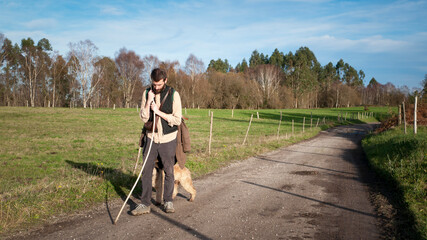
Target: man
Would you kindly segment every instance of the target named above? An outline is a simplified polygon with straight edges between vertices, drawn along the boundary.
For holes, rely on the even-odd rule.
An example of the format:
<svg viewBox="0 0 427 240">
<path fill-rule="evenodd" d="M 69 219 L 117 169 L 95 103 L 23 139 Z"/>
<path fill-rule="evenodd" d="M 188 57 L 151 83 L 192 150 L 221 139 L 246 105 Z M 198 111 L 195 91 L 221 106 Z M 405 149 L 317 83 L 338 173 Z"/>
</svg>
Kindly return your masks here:
<svg viewBox="0 0 427 240">
<path fill-rule="evenodd" d="M 181 99 L 179 93 L 169 86 L 166 85 L 167 81 L 167 73 L 163 70 L 156 67 L 151 74 L 152 86 L 143 93 L 140 115 L 141 120 L 145 123 L 149 121 L 153 121 L 153 112 L 156 116 L 155 126 L 153 126 L 154 132 L 147 130 L 147 139 L 144 150 L 143 159 L 146 159 L 147 152 L 152 138 L 154 140 L 142 174 L 142 188 L 141 203 L 135 209 L 131 211 L 131 215 L 141 215 L 150 212 L 152 189 L 152 174 L 156 158 L 161 161 L 165 173 L 164 190 L 164 212 L 171 213 L 175 212 L 172 201 L 172 197 L 174 186 L 174 174 L 173 169 L 175 162 L 175 156 L 177 141 L 177 133 L 178 127 L 181 123 L 182 112 Z"/>
</svg>

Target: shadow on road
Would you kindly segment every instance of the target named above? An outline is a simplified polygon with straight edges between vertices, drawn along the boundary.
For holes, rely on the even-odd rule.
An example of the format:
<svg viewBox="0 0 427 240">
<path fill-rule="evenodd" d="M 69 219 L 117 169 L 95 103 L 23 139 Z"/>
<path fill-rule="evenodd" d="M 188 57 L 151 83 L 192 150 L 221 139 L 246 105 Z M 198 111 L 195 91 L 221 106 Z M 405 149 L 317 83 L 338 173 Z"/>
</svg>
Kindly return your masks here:
<svg viewBox="0 0 427 240">
<path fill-rule="evenodd" d="M 354 209 L 353 209 L 335 204 L 323 201 L 318 200 L 313 198 L 290 192 L 274 188 L 267 186 L 261 185 L 259 184 L 246 181 L 242 181 L 242 182 L 256 186 L 268 189 L 275 191 L 280 192 L 287 194 L 304 199 L 312 201 L 329 206 L 337 208 L 356 213 L 376 218 L 377 216 L 373 214 L 369 213 L 368 213 Z"/>
</svg>

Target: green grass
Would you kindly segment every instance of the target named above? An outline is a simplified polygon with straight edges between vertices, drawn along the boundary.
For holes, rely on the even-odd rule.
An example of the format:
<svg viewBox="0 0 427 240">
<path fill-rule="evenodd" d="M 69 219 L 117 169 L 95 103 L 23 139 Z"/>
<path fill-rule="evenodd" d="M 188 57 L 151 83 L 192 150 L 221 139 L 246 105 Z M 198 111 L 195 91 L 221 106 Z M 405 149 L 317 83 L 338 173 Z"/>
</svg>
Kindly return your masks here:
<svg viewBox="0 0 427 240">
<path fill-rule="evenodd" d="M 427 127 L 423 126 L 418 128 L 418 134 L 414 135 L 411 128 L 406 136 L 402 127 L 395 128 L 380 134 L 372 135 L 364 139 L 362 143 L 371 165 L 388 184 L 392 190 L 390 201 L 397 211 L 397 220 L 393 223 L 396 230 L 395 236 L 399 239 L 427 239 L 427 136 Z"/>
<path fill-rule="evenodd" d="M 0 234 L 44 223 L 53 215 L 67 214 L 90 207 L 110 199 L 126 197 L 136 178 L 132 173 L 137 154 L 139 137 L 142 124 L 135 109 L 106 109 L 24 108 L 0 107 Z M 350 120 L 351 116 L 357 116 L 357 112 L 363 112 L 363 107 L 358 108 L 306 110 L 302 109 L 284 110 L 258 110 L 261 118 L 257 119 L 256 110 L 235 110 L 232 118 L 231 110 L 183 109 L 184 116 L 190 118 L 186 122 L 190 130 L 193 151 L 188 156 L 186 166 L 192 171 L 193 177 L 200 177 L 234 161 L 242 159 L 314 136 L 321 130 L 337 124 L 346 124 L 374 121 L 376 119 L 365 117 L 360 120 Z M 214 112 L 212 152 L 208 155 L 209 128 L 210 124 L 209 110 Z M 381 114 L 388 114 L 391 109 L 370 107 L 370 111 L 375 112 L 378 118 Z M 242 146 L 251 114 L 255 114 L 246 144 Z M 277 133 L 280 116 L 280 111 L 284 112 L 279 135 Z M 343 113 L 343 121 L 338 123 L 337 115 Z M 302 135 L 302 124 L 305 116 L 305 131 Z M 137 187 L 134 196 L 138 196 L 141 188 Z M 291 123 L 294 119 L 294 134 L 292 135 Z M 310 128 L 311 112 L 313 116 L 313 122 Z M 320 123 L 316 128 L 318 118 Z"/>
</svg>

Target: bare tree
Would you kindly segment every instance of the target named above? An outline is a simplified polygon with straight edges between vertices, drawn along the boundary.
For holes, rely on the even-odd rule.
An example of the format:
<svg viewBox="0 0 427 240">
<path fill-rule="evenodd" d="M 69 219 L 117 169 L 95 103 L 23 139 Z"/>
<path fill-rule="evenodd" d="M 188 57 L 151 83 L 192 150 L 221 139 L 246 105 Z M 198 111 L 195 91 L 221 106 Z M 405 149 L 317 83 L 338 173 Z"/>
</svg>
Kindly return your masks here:
<svg viewBox="0 0 427 240">
<path fill-rule="evenodd" d="M 151 72 L 154 68 L 159 67 L 160 63 L 159 59 L 156 56 L 152 55 L 147 55 L 142 59 L 144 67 L 143 72 L 143 84 L 145 85 L 149 85 L 151 82 L 151 77 L 150 79 Z"/>
<path fill-rule="evenodd" d="M 29 91 L 31 106 L 35 108 L 35 101 L 37 86 L 37 82 L 39 79 L 42 72 L 47 66 L 50 60 L 50 59 L 46 51 L 51 51 L 51 46 L 48 40 L 44 38 L 39 41 L 37 45 L 34 45 L 34 41 L 30 38 L 22 39 L 21 44 L 21 60 L 25 75 L 25 80 Z"/>
<path fill-rule="evenodd" d="M 86 108 L 88 102 L 92 95 L 95 91 L 96 86 L 99 82 L 99 77 L 96 81 L 92 81 L 92 77 L 97 70 L 94 65 L 97 60 L 97 52 L 98 48 L 89 40 L 85 40 L 77 43 L 69 43 L 70 50 L 69 55 L 69 59 L 75 58 L 74 60 L 69 62 L 72 64 L 71 72 L 74 74 L 81 85 L 81 94 L 84 108 Z"/>
<path fill-rule="evenodd" d="M 186 61 L 185 65 L 185 69 L 189 75 L 190 77 L 190 83 L 191 83 L 190 87 L 191 91 L 192 106 L 194 109 L 195 105 L 195 91 L 197 83 L 198 80 L 202 78 L 204 71 L 205 73 L 205 68 L 204 64 L 202 60 L 197 58 L 194 54 L 190 54 Z"/>
<path fill-rule="evenodd" d="M 143 71 L 144 67 L 144 63 L 143 62 L 138 55 L 136 55 L 134 51 L 129 51 L 122 47 L 119 52 L 115 59 L 115 61 L 118 72 L 123 90 L 123 95 L 125 103 L 126 108 L 130 108 L 130 103 L 132 100 L 133 93 L 136 85 L 139 80 L 141 83 L 141 75 Z"/>
<path fill-rule="evenodd" d="M 280 82 L 282 78 L 281 74 L 282 72 L 278 66 L 274 65 L 263 64 L 261 65 L 257 65 L 252 73 L 250 74 L 252 79 L 259 83 L 262 93 L 263 97 L 263 101 L 264 107 L 268 106 L 271 99 L 274 94 L 276 94 L 280 86 Z"/>
</svg>

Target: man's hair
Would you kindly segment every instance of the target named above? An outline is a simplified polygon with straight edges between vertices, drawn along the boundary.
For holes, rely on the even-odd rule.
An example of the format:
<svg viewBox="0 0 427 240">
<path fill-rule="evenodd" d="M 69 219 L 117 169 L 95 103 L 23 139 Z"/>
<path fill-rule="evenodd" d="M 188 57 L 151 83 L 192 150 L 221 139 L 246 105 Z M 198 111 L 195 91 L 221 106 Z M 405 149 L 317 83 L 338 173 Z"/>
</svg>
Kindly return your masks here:
<svg viewBox="0 0 427 240">
<path fill-rule="evenodd" d="M 154 68 L 156 69 L 153 69 L 151 73 L 151 77 L 152 81 L 157 82 L 161 80 L 161 79 L 165 80 L 167 78 L 167 74 L 166 73 L 163 69 L 158 68 Z"/>
</svg>

